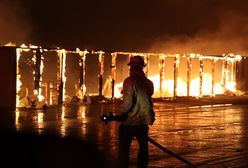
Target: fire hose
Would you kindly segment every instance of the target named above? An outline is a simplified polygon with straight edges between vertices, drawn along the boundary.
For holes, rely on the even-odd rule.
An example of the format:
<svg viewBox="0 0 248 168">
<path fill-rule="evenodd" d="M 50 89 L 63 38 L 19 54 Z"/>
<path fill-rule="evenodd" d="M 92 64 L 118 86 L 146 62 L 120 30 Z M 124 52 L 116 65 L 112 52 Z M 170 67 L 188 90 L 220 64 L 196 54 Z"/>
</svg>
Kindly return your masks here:
<svg viewBox="0 0 248 168">
<path fill-rule="evenodd" d="M 176 154 L 173 152 L 164 147 L 158 143 L 154 140 L 149 137 L 148 136 L 148 141 L 155 146 L 165 152 L 171 156 L 172 156 L 186 164 L 189 168 L 196 168 L 196 166 L 194 165 L 189 161 L 180 156 L 181 155 Z"/>
<path fill-rule="evenodd" d="M 173 157 L 184 163 L 190 168 L 196 168 L 196 166 L 194 165 L 189 161 L 177 154 L 171 151 L 164 147 L 154 140 L 152 138 L 148 137 L 148 141 L 156 147 Z M 117 121 L 119 120 L 115 117 L 117 116 L 113 116 L 113 113 L 109 113 L 108 115 L 102 115 L 101 117 L 101 121 L 102 121 L 106 124 L 110 121 Z"/>
</svg>

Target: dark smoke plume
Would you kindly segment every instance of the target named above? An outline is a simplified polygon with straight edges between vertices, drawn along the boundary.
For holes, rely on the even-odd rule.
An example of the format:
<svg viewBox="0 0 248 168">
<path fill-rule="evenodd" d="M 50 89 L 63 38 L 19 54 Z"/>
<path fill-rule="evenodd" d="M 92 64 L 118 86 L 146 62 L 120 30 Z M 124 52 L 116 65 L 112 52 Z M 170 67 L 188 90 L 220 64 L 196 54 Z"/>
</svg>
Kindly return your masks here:
<svg viewBox="0 0 248 168">
<path fill-rule="evenodd" d="M 29 24 L 27 16 L 26 17 L 25 12 L 22 8 L 17 2 L 13 1 L 2 0 L 0 3 L 0 44 L 3 45 L 7 44 L 7 43 L 11 42 L 18 45 L 26 42 L 28 38 L 31 28 Z"/>
<path fill-rule="evenodd" d="M 152 46 L 150 50 L 154 52 L 175 53 L 198 53 L 208 55 L 219 55 L 231 53 L 243 55 L 248 56 L 248 22 L 247 24 L 248 17 L 248 13 L 244 6 L 247 6 L 247 4 L 243 4 L 244 1 L 238 0 L 235 4 L 231 3 L 232 1 L 224 1 L 216 6 L 214 13 L 215 13 L 215 19 L 212 19 L 212 21 L 217 20 L 217 24 L 214 29 L 209 30 L 208 27 L 202 27 L 196 32 L 190 35 L 183 35 L 185 34 L 177 35 L 168 35 L 164 36 L 156 41 Z M 195 23 L 188 23 L 193 25 Z M 211 19 L 205 21 L 211 21 Z"/>
</svg>

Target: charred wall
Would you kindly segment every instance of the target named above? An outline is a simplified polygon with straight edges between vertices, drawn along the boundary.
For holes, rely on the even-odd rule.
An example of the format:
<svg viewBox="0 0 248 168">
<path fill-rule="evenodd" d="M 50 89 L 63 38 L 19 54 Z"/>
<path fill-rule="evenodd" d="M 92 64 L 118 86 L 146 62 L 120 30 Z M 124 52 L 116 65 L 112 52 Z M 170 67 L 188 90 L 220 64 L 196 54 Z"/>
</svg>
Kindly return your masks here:
<svg viewBox="0 0 248 168">
<path fill-rule="evenodd" d="M 0 107 L 1 109 L 10 108 L 15 108 L 16 102 L 16 48 L 12 47 L 0 47 L 0 76 L 1 80 L 0 85 Z"/>
<path fill-rule="evenodd" d="M 243 57 L 241 61 L 237 63 L 236 79 L 237 83 L 237 89 L 243 91 L 248 91 L 248 59 L 247 57 Z"/>
</svg>

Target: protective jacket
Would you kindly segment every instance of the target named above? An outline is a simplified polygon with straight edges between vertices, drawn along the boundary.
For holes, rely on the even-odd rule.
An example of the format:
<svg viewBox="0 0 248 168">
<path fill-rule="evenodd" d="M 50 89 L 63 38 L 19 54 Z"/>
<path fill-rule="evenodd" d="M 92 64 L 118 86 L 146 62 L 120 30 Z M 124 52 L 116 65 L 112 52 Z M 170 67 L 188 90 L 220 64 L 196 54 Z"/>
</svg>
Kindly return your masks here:
<svg viewBox="0 0 248 168">
<path fill-rule="evenodd" d="M 123 94 L 122 115 L 126 115 L 126 119 L 120 124 L 127 125 L 143 125 L 145 124 L 152 125 L 155 120 L 155 114 L 153 109 L 153 105 L 151 96 L 153 95 L 154 89 L 153 83 L 149 79 L 145 77 L 145 75 L 143 71 L 137 70 L 139 71 L 132 71 L 130 72 L 130 76 L 125 79 L 123 84 L 123 88 L 122 92 Z"/>
</svg>

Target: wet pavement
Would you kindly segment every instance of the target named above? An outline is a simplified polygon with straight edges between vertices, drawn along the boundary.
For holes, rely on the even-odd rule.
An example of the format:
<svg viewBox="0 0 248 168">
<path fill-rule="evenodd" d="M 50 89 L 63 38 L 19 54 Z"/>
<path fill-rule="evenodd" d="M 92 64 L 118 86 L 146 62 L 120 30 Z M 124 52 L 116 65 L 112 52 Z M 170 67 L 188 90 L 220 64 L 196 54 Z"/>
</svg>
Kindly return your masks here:
<svg viewBox="0 0 248 168">
<path fill-rule="evenodd" d="M 119 103 L 98 103 L 87 105 L 58 107 L 58 106 L 49 107 L 45 110 L 34 110 L 18 109 L 15 111 L 1 111 L 1 153 L 6 157 L 1 157 L 4 162 L 8 157 L 13 159 L 12 165 L 15 163 L 37 167 L 116 167 L 115 162 L 117 156 L 118 136 L 118 122 L 112 122 L 105 125 L 100 120 L 100 116 L 111 111 L 115 113 L 119 111 Z M 209 168 L 216 167 L 220 168 L 233 167 L 248 167 L 248 105 L 244 104 L 214 104 L 210 105 L 183 103 L 162 102 L 156 101 L 154 105 L 156 116 L 156 120 L 153 126 L 150 127 L 149 136 L 159 144 L 186 159 L 198 168 Z M 149 146 L 150 158 L 149 167 L 161 167 L 165 168 L 174 167 L 187 167 L 187 165 L 164 152 L 150 143 Z M 138 150 L 136 139 L 131 145 L 130 160 L 130 167 L 135 167 L 137 150 Z"/>
</svg>

